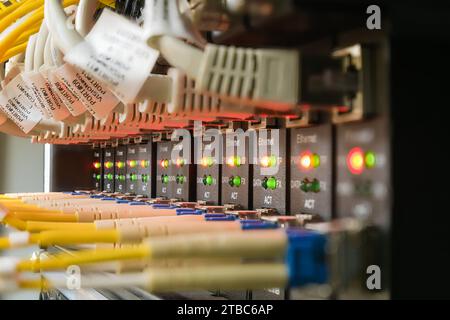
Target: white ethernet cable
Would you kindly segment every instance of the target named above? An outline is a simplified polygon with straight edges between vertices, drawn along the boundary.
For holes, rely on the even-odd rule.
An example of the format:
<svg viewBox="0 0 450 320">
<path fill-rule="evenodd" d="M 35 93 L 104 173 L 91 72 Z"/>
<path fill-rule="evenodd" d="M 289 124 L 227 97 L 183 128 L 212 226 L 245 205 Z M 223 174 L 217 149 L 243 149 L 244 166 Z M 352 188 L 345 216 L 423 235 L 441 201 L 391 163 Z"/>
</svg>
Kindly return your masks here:
<svg viewBox="0 0 450 320">
<path fill-rule="evenodd" d="M 266 49 L 255 49 L 230 47 L 211 44 L 207 44 L 204 51 L 186 43 L 184 40 L 190 41 L 192 37 L 188 31 L 192 29 L 188 19 L 182 16 L 174 1 L 148 0 L 144 8 L 145 21 L 144 25 L 148 39 L 148 44 L 161 52 L 162 56 L 173 66 L 183 70 L 188 77 L 196 81 L 196 89 L 216 95 L 231 102 L 257 106 L 280 111 L 285 111 L 295 109 L 298 102 L 299 64 L 299 54 L 297 50 Z M 157 28 L 161 24 L 165 28 Z"/>
<path fill-rule="evenodd" d="M 298 101 L 299 69 L 299 53 L 295 50 L 267 49 L 251 49 L 221 46 L 212 44 L 207 44 L 204 52 L 178 39 L 168 36 L 161 36 L 151 39 L 149 43 L 159 50 L 166 60 L 174 66 L 181 69 L 191 78 L 196 80 L 196 89 L 214 94 L 235 103 L 242 102 L 246 104 L 259 106 L 280 111 L 294 109 Z"/>
<path fill-rule="evenodd" d="M 98 0 L 80 0 L 76 14 L 75 21 L 75 28 L 79 34 L 84 38 L 92 28 L 95 22 L 93 18 L 98 6 Z"/>
</svg>

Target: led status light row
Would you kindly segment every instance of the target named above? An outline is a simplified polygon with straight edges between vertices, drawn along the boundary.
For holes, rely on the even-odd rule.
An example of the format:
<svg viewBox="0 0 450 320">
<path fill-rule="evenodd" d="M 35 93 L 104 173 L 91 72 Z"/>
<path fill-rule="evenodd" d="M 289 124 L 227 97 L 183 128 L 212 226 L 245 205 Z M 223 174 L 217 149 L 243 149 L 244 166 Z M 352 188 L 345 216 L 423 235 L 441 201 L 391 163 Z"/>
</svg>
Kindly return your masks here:
<svg viewBox="0 0 450 320">
<path fill-rule="evenodd" d="M 186 181 L 186 177 L 183 175 L 177 174 L 175 178 L 175 182 L 178 184 L 182 184 Z"/>
<path fill-rule="evenodd" d="M 364 169 L 371 169 L 375 167 L 376 163 L 376 155 L 373 151 L 369 151 L 365 152 L 359 147 L 353 147 L 349 152 L 346 160 L 348 169 L 352 174 L 359 175 L 363 173 Z"/>
<path fill-rule="evenodd" d="M 160 161 L 160 165 L 162 168 L 167 169 L 169 167 L 170 163 L 170 161 L 168 159 L 164 159 Z M 178 167 L 182 167 L 186 164 L 186 160 L 182 158 L 179 158 L 175 161 L 175 165 Z"/>
<path fill-rule="evenodd" d="M 160 166 L 165 169 L 167 169 L 168 168 L 170 163 L 168 159 L 164 159 L 160 161 Z"/>
<path fill-rule="evenodd" d="M 201 165 L 204 167 L 210 167 L 214 165 L 215 163 L 215 161 L 213 157 L 203 157 L 201 160 Z"/>
<path fill-rule="evenodd" d="M 175 178 L 175 182 L 178 184 L 182 184 L 186 181 L 186 177 L 183 175 L 177 174 Z M 162 174 L 161 176 L 161 180 L 163 184 L 168 184 L 169 182 L 169 176 L 166 174 Z M 149 181 L 148 180 L 148 176 L 146 175 L 145 174 L 146 178 L 145 176 L 146 181 L 144 181 L 144 175 L 143 178 L 143 182 Z"/>
<path fill-rule="evenodd" d="M 139 177 L 137 174 L 130 174 L 128 178 L 132 181 L 138 181 Z M 111 173 L 108 174 L 105 174 L 104 178 L 110 181 L 111 181 L 114 179 L 114 175 Z M 126 175 L 121 174 L 116 176 L 116 179 L 120 181 L 125 181 L 126 179 Z M 146 183 L 149 179 L 149 175 L 145 174 L 142 174 L 141 177 L 142 182 Z M 95 174 L 95 179 L 99 181 L 101 180 L 101 176 L 102 175 L 98 174 L 96 176 Z"/>
<path fill-rule="evenodd" d="M 181 158 L 177 158 L 175 163 L 177 167 L 183 167 L 186 163 L 185 159 Z"/>
</svg>

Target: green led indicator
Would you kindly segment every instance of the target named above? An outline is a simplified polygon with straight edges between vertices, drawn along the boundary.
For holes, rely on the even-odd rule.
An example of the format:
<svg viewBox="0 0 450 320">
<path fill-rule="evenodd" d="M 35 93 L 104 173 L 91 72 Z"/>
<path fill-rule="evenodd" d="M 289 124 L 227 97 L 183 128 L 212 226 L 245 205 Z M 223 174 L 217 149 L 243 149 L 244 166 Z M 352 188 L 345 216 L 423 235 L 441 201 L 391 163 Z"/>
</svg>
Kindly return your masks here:
<svg viewBox="0 0 450 320">
<path fill-rule="evenodd" d="M 276 166 L 277 162 L 277 157 L 273 155 L 271 155 L 269 159 L 269 162 L 271 167 Z"/>
<path fill-rule="evenodd" d="M 114 179 L 114 175 L 111 173 L 110 173 L 106 175 L 107 179 L 109 180 L 113 180 Z"/>
<path fill-rule="evenodd" d="M 311 163 L 313 168 L 316 168 L 320 166 L 320 156 L 316 154 L 313 154 L 311 158 Z"/>
<path fill-rule="evenodd" d="M 233 184 L 235 187 L 239 187 L 241 184 L 241 177 L 239 176 L 234 176 L 232 179 Z"/>
<path fill-rule="evenodd" d="M 209 186 L 213 184 L 213 179 L 211 175 L 204 175 L 203 180 L 203 184 Z"/>
<path fill-rule="evenodd" d="M 137 181 L 138 179 L 138 175 L 136 174 L 131 174 L 130 176 L 130 180 L 133 181 Z"/>
<path fill-rule="evenodd" d="M 312 181 L 307 178 L 306 178 L 301 181 L 300 189 L 304 192 L 312 192 L 316 193 L 320 192 L 320 181 L 317 179 L 313 179 Z"/>
<path fill-rule="evenodd" d="M 276 178 L 272 177 L 270 177 L 267 181 L 267 185 L 268 189 L 273 190 L 275 190 L 277 186 L 277 182 Z"/>
<path fill-rule="evenodd" d="M 97 174 L 96 177 L 97 180 L 101 180 L 101 175 L 99 174 Z"/>
<path fill-rule="evenodd" d="M 182 175 L 177 175 L 176 178 L 176 183 L 179 184 L 183 184 L 185 181 L 185 177 Z"/>
<path fill-rule="evenodd" d="M 320 191 L 320 181 L 316 179 L 314 179 L 311 183 L 310 190 L 315 193 L 321 192 Z"/>
<path fill-rule="evenodd" d="M 150 177 L 146 174 L 143 174 L 142 177 L 142 181 L 143 183 L 147 183 L 149 178 Z"/>
<path fill-rule="evenodd" d="M 266 178 L 262 181 L 262 187 L 265 189 L 275 190 L 277 186 L 277 181 L 275 177 Z"/>
<path fill-rule="evenodd" d="M 304 192 L 308 192 L 309 190 L 309 181 L 306 179 L 305 179 L 301 181 L 300 189 Z"/>
<path fill-rule="evenodd" d="M 161 179 L 164 184 L 168 184 L 169 180 L 169 179 L 168 175 L 163 175 L 162 174 Z"/>
<path fill-rule="evenodd" d="M 123 161 L 118 161 L 116 164 L 117 168 L 121 169 L 124 168 L 125 164 Z"/>
<path fill-rule="evenodd" d="M 137 163 L 137 161 L 135 160 L 130 160 L 129 162 L 129 166 L 132 168 L 136 167 Z"/>
<path fill-rule="evenodd" d="M 374 167 L 376 164 L 376 157 L 374 152 L 370 151 L 369 151 L 365 153 L 365 155 L 364 159 L 366 168 L 370 169 Z"/>
<path fill-rule="evenodd" d="M 117 177 L 119 181 L 125 181 L 126 178 L 125 175 L 121 175 L 123 174 L 117 176 Z"/>
</svg>

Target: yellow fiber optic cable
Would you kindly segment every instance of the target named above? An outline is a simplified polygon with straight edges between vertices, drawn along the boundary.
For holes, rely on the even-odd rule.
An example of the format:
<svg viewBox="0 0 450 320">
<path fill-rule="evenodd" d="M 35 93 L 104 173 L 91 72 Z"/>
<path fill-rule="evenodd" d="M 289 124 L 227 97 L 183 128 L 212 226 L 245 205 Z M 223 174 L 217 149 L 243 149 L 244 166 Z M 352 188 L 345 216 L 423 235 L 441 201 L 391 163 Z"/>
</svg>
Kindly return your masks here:
<svg viewBox="0 0 450 320">
<path fill-rule="evenodd" d="M 26 222 L 22 220 L 16 218 L 11 215 L 7 214 L 3 221 L 3 222 L 8 225 L 18 230 L 25 231 L 26 229 Z"/>
<path fill-rule="evenodd" d="M 26 211 L 22 212 L 13 212 L 14 216 L 19 219 L 24 221 L 28 220 L 35 221 L 62 222 L 78 222 L 77 216 L 74 214 L 69 213 L 59 214 L 52 213 L 46 212 L 29 212 Z"/>
<path fill-rule="evenodd" d="M 13 23 L 18 19 L 22 17 L 36 9 L 42 6 L 44 2 L 43 0 L 32 0 L 30 1 L 29 1 L 0 20 L 0 32 L 4 31 L 7 27 Z"/>
<path fill-rule="evenodd" d="M 41 6 L 36 10 L 22 23 L 13 30 L 0 41 L 0 55 L 2 58 L 5 53 L 14 43 L 18 37 L 28 29 L 35 24 L 40 21 L 44 18 L 44 6 Z M 77 4 L 80 0 L 65 0 L 63 3 L 63 7 L 68 7 L 66 6 Z M 38 2 L 42 3 L 40 0 Z"/>
<path fill-rule="evenodd" d="M 34 233 L 51 230 L 77 230 L 81 231 L 92 230 L 97 230 L 93 223 L 75 222 L 76 223 L 68 222 L 57 222 L 35 221 L 24 221 L 16 218 L 12 215 L 9 215 L 4 218 L 4 223 L 18 230 L 22 231 L 26 231 Z"/>
<path fill-rule="evenodd" d="M 77 222 L 73 223 L 69 222 L 53 222 L 31 221 L 27 221 L 25 230 L 29 232 L 34 233 L 52 230 L 71 230 L 88 231 L 92 231 L 97 230 L 94 223 L 89 223 Z"/>
<path fill-rule="evenodd" d="M 40 28 L 41 24 L 42 23 L 37 23 L 36 25 L 23 33 L 17 38 L 16 43 L 16 44 L 20 44 L 28 41 L 29 36 L 38 32 Z"/>
<path fill-rule="evenodd" d="M 42 20 L 44 16 L 44 9 L 42 5 L 40 8 L 35 11 L 24 21 L 14 29 L 9 32 L 0 42 L 0 55 L 2 58 L 7 50 L 13 45 L 17 38 L 21 36 L 21 34 L 31 27 L 33 25 L 38 22 Z"/>
<path fill-rule="evenodd" d="M 274 287 L 279 288 L 283 288 L 287 286 L 289 282 L 289 272 L 288 268 L 284 263 L 268 262 L 263 263 L 258 262 L 256 263 L 241 263 L 225 265 L 201 265 L 193 267 L 182 267 L 160 268 L 155 267 L 146 269 L 143 272 L 114 275 L 97 274 L 83 278 L 82 285 L 83 288 L 110 288 L 127 286 L 135 286 L 144 287 L 151 292 L 156 292 L 188 290 L 213 290 L 218 288 L 234 290 L 257 289 L 261 289 Z M 66 280 L 49 280 L 45 278 L 39 279 L 18 279 L 16 284 L 17 288 L 33 288 L 38 289 L 56 287 L 64 285 Z"/>
<path fill-rule="evenodd" d="M 75 255 L 63 253 L 41 260 L 24 260 L 19 262 L 17 266 L 17 271 L 21 272 L 28 271 L 37 272 L 41 270 L 52 270 L 64 268 L 71 265 L 78 265 L 96 263 L 108 261 L 139 259 L 150 258 L 151 252 L 150 247 L 145 244 L 124 248 L 119 250 L 115 249 L 105 249 L 89 250 L 78 252 Z"/>
<path fill-rule="evenodd" d="M 31 241 L 45 247 L 45 246 L 56 245 L 85 244 L 88 243 L 111 243 L 120 242 L 120 233 L 116 230 L 85 230 L 81 232 L 77 230 L 53 230 L 49 231 L 45 231 L 38 234 L 31 234 L 30 237 Z"/>
<path fill-rule="evenodd" d="M 29 2 L 29 0 L 19 1 L 13 0 L 9 0 L 10 4 L 11 3 L 8 7 L 7 5 L 6 7 L 4 3 L 0 3 L 0 19 L 4 19 L 3 18 L 19 8 L 19 7 L 28 2 Z"/>
<path fill-rule="evenodd" d="M 28 238 L 20 245 L 26 245 L 37 244 L 43 247 L 47 247 L 53 245 L 74 245 L 79 244 L 102 243 L 114 243 L 120 241 L 120 235 L 118 231 L 114 230 L 84 230 L 81 232 L 78 230 L 52 230 L 39 233 L 30 234 L 24 233 Z M 15 244 L 11 242 L 15 240 L 10 236 L 14 236 L 14 233 L 7 237 L 0 238 L 0 249 L 5 249 L 12 248 Z"/>
<path fill-rule="evenodd" d="M 3 62 L 25 51 L 25 50 L 27 46 L 27 42 L 24 42 L 8 50 L 4 55 L 1 60 L 1 62 Z"/>
<path fill-rule="evenodd" d="M 287 244 L 285 231 L 265 231 L 246 232 L 239 234 L 218 233 L 213 235 L 203 234 L 177 236 L 168 238 L 162 237 L 149 240 L 137 245 L 126 246 L 119 248 L 112 248 L 78 251 L 74 253 L 63 253 L 55 255 L 40 261 L 21 261 L 16 264 L 18 271 L 52 270 L 69 266 L 111 261 L 117 260 L 140 259 L 149 259 L 154 260 L 176 258 L 260 258 L 281 258 L 285 252 Z M 109 230 L 108 234 L 102 235 L 103 239 L 115 237 L 119 238 L 119 234 Z M 45 241 L 52 242 L 51 235 L 45 239 L 38 239 L 41 243 Z M 74 236 L 67 236 L 67 240 L 75 240 Z M 55 235 L 59 233 L 54 231 Z"/>
</svg>

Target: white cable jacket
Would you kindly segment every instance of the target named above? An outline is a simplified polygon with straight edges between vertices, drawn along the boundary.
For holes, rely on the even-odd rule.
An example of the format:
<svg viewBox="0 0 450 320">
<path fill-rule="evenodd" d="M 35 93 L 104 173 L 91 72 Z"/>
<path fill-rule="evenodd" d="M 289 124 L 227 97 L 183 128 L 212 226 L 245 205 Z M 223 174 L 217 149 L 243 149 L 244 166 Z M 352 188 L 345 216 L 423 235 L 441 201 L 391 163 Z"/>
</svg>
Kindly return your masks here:
<svg viewBox="0 0 450 320">
<path fill-rule="evenodd" d="M 66 53 L 73 47 L 83 40 L 83 39 L 75 30 L 68 27 L 66 23 L 67 17 L 59 1 L 57 0 L 45 0 L 44 11 L 46 24 L 56 43 L 63 53 Z"/>
<path fill-rule="evenodd" d="M 76 13 L 75 26 L 76 31 L 83 37 L 87 35 L 94 25 L 94 19 L 93 17 L 97 8 L 98 4 L 98 0 L 80 0 Z"/>
<path fill-rule="evenodd" d="M 44 50 L 49 33 L 47 26 L 45 22 L 45 17 L 44 20 L 37 35 L 34 53 L 33 67 L 34 71 L 38 71 L 40 67 L 44 64 Z"/>
<path fill-rule="evenodd" d="M 24 71 L 27 72 L 32 71 L 34 66 L 34 57 L 35 47 L 37 39 L 37 35 L 31 35 L 29 39 L 27 44 L 26 53 L 25 51 Z"/>
</svg>

